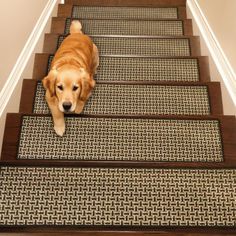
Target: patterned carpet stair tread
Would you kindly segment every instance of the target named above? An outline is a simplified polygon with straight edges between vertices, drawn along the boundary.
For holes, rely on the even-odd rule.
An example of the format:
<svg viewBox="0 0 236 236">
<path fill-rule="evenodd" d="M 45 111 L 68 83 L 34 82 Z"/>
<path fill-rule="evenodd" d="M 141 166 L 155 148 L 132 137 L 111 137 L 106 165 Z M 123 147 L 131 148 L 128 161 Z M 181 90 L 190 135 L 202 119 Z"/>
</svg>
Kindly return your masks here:
<svg viewBox="0 0 236 236">
<path fill-rule="evenodd" d="M 99 84 L 97 83 L 91 97 L 90 98 L 85 107 L 83 114 L 100 114 L 129 115 L 156 115 L 160 114 L 164 115 L 168 114 L 177 115 L 210 115 L 209 95 L 207 86 L 179 86 L 145 85 L 110 84 Z M 41 81 L 37 85 L 37 89 L 35 97 L 34 108 L 34 113 L 47 114 L 50 112 L 45 100 L 45 90 L 43 87 Z"/>
<path fill-rule="evenodd" d="M 178 17 L 178 8 L 174 7 L 153 8 L 147 7 L 109 7 L 89 6 L 73 6 L 72 12 L 72 16 L 73 18 L 88 19 L 177 19 Z"/>
<path fill-rule="evenodd" d="M 159 81 L 174 82 L 195 82 L 199 81 L 199 66 L 198 59 L 194 58 L 165 58 L 143 57 L 107 57 L 101 56 L 96 78 L 97 81 L 138 81 L 155 82 Z M 51 63 L 53 59 L 53 54 L 49 58 L 47 71 L 49 70 Z"/>
<path fill-rule="evenodd" d="M 106 20 L 82 19 L 78 19 L 82 24 L 82 29 L 85 34 L 92 35 L 151 35 L 149 36 L 155 35 L 176 36 L 182 36 L 184 33 L 183 26 L 183 22 L 180 20 L 162 20 L 156 21 L 144 20 L 140 21 L 134 20 Z M 68 34 L 72 19 L 68 18 L 66 21 L 65 30 L 64 34 Z"/>
<path fill-rule="evenodd" d="M 94 42 L 97 46 L 101 55 L 129 55 L 152 56 L 190 56 L 191 54 L 189 38 L 151 38 L 129 37 L 92 37 Z M 58 39 L 58 48 L 66 36 L 62 35 Z"/>
<path fill-rule="evenodd" d="M 19 140 L 18 159 L 53 160 L 65 160 L 122 161 L 143 161 L 147 162 L 151 161 L 198 162 L 223 162 L 223 155 L 220 126 L 218 120 L 212 120 L 148 119 L 122 118 L 66 117 L 66 134 L 62 137 L 57 136 L 53 128 L 51 117 L 45 116 L 29 116 L 25 115 L 22 119 L 22 125 Z"/>
<path fill-rule="evenodd" d="M 42 167 L 1 167 L 0 174 L 1 195 L 0 200 L 0 226 L 25 225 L 66 225 L 89 226 L 91 230 L 93 226 L 141 226 L 145 227 L 152 226 L 170 226 L 235 227 L 236 209 L 236 181 L 236 169 L 146 169 L 124 168 L 120 169 L 110 168 L 64 168 Z"/>
</svg>

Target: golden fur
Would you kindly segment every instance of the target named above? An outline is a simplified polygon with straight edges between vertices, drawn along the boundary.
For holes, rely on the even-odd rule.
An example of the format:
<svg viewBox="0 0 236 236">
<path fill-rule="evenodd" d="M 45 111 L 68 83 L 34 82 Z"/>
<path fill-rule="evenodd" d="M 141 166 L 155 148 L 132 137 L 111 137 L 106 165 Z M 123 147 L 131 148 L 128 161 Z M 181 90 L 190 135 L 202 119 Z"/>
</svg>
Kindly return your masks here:
<svg viewBox="0 0 236 236">
<path fill-rule="evenodd" d="M 78 114 L 81 113 L 87 100 L 88 99 L 95 84 L 93 77 L 99 64 L 99 57 L 97 48 L 90 38 L 82 33 L 81 29 L 82 27 L 79 21 L 73 21 L 70 27 L 70 35 L 66 37 L 57 51 L 52 62 L 50 70 L 47 76 L 43 80 L 43 84 L 46 91 L 46 100 L 53 116 L 54 126 L 55 132 L 60 136 L 64 135 L 65 129 L 64 112 L 74 112 Z"/>
</svg>

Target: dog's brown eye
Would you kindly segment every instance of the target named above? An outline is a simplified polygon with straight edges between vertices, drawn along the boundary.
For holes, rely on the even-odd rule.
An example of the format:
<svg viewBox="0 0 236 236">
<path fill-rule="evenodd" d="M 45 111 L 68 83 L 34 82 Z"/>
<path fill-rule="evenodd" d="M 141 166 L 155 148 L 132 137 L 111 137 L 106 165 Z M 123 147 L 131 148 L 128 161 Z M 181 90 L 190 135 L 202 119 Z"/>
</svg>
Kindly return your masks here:
<svg viewBox="0 0 236 236">
<path fill-rule="evenodd" d="M 73 86 L 73 91 L 75 91 L 79 88 L 77 86 Z"/>
<path fill-rule="evenodd" d="M 62 92 L 63 88 L 62 85 L 58 85 L 60 86 L 57 86 L 59 90 L 61 90 Z"/>
</svg>

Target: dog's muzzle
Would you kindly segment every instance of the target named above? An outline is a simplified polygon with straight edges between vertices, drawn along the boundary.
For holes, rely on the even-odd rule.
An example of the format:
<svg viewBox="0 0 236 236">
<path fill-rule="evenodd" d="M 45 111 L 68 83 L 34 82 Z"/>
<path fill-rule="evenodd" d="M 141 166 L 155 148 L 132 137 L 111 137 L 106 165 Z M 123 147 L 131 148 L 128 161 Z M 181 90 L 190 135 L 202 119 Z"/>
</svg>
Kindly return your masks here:
<svg viewBox="0 0 236 236">
<path fill-rule="evenodd" d="M 64 102 L 62 105 L 65 111 L 65 112 L 69 112 L 72 106 L 72 103 L 70 102 Z"/>
</svg>

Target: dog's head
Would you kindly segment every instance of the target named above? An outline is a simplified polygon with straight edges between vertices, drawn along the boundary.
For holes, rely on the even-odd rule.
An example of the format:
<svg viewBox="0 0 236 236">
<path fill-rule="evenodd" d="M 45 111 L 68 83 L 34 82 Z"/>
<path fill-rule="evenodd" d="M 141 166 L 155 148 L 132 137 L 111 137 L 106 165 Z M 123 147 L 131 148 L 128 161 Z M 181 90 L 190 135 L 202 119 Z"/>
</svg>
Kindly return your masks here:
<svg viewBox="0 0 236 236">
<path fill-rule="evenodd" d="M 88 99 L 95 84 L 95 82 L 86 70 L 82 68 L 78 69 L 73 67 L 66 67 L 66 66 L 58 70 L 52 69 L 48 74 L 43 80 L 43 85 L 47 92 L 46 96 L 55 97 L 57 98 L 58 106 L 59 110 L 63 112 L 74 112 L 76 108 L 78 100 L 86 102 L 85 101 Z"/>
</svg>

